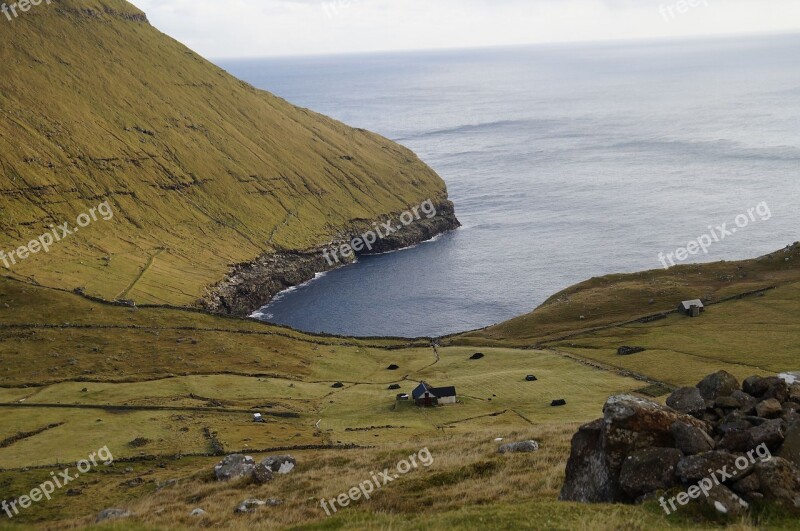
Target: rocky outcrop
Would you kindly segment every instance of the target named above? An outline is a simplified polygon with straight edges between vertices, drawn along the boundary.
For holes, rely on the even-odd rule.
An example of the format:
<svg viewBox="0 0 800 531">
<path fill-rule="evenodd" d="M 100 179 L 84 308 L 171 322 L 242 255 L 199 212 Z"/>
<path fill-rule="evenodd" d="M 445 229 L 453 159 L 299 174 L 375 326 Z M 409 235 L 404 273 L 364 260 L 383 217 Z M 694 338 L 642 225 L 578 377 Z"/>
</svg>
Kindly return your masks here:
<svg viewBox="0 0 800 531">
<path fill-rule="evenodd" d="M 245 316 L 264 306 L 278 293 L 312 280 L 317 274 L 329 271 L 350 263 L 350 261 L 336 261 L 331 255 L 330 249 L 337 249 L 359 237 L 367 231 L 373 229 L 373 222 L 365 221 L 356 224 L 325 245 L 303 251 L 285 251 L 265 254 L 253 261 L 234 266 L 225 279 L 209 290 L 208 294 L 197 303 L 202 307 L 213 312 L 239 316 Z M 365 249 L 355 255 L 379 254 L 415 245 L 431 239 L 438 235 L 458 228 L 460 224 L 455 215 L 453 204 L 447 201 L 435 205 L 436 215 L 429 219 L 423 217 L 385 237 L 377 239 L 370 250 Z M 386 220 L 397 220 L 401 216 L 398 212 L 395 216 L 387 216 Z M 328 258 L 324 255 L 328 250 Z"/>
<path fill-rule="evenodd" d="M 264 484 L 270 482 L 276 474 L 288 474 L 295 468 L 297 463 L 294 457 L 290 455 L 270 456 L 257 463 L 252 457 L 239 454 L 233 454 L 226 457 L 214 467 L 215 478 L 219 481 L 228 481 L 249 478 L 257 484 Z"/>
<path fill-rule="evenodd" d="M 646 399 L 625 395 L 610 397 L 604 407 L 604 417 L 581 427 L 574 437 L 560 500 L 585 502 L 632 503 L 678 491 L 699 494 L 693 498 L 704 497 L 707 504 L 721 514 L 736 516 L 746 511 L 753 502 L 765 500 L 800 510 L 800 469 L 797 462 L 800 445 L 800 418 L 790 399 L 797 391 L 797 383 L 790 385 L 777 378 L 748 377 L 742 390 L 734 376 L 722 371 L 703 379 L 695 388 L 679 388 L 667 400 L 668 407 Z"/>
<path fill-rule="evenodd" d="M 232 454 L 224 458 L 220 463 L 216 465 L 214 470 L 217 481 L 228 481 L 238 479 L 252 475 L 256 465 L 252 457 L 239 454 Z"/>
</svg>

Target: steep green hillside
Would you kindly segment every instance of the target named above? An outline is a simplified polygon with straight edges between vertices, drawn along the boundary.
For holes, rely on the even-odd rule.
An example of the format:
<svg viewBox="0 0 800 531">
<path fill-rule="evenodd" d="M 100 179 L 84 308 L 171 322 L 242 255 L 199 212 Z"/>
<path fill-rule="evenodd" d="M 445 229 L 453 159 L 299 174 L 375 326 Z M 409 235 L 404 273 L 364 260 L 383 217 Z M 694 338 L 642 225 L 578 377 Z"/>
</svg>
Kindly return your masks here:
<svg viewBox="0 0 800 531">
<path fill-rule="evenodd" d="M 457 226 L 443 181 L 410 151 L 375 134 L 349 127 L 243 83 L 153 28 L 139 10 L 123 0 L 54 0 L 50 6 L 44 2 L 9 22 L 3 17 L 0 41 L 0 248 L 7 253 L 66 221 L 74 228 L 77 216 L 108 200 L 114 215 L 108 222 L 101 218 L 43 252 L 11 265 L 12 275 L 45 285 L 75 288 L 109 299 L 124 298 L 143 303 L 193 304 L 237 264 L 279 251 L 303 250 L 322 245 L 358 226 L 433 199 L 443 220 L 419 237 Z M 313 271 L 294 275 L 301 281 Z"/>
</svg>

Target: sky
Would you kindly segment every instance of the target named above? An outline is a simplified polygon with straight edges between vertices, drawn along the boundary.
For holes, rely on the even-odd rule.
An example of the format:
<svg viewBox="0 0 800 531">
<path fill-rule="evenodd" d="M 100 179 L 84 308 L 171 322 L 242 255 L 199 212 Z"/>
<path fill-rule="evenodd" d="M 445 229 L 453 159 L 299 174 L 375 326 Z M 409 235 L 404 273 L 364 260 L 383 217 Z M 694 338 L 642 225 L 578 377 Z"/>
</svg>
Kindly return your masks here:
<svg viewBox="0 0 800 531">
<path fill-rule="evenodd" d="M 543 43 L 672 38 L 755 33 L 800 33 L 800 0 L 132 0 L 144 12 L 155 27 L 209 58 L 256 57 L 478 47 Z"/>
</svg>

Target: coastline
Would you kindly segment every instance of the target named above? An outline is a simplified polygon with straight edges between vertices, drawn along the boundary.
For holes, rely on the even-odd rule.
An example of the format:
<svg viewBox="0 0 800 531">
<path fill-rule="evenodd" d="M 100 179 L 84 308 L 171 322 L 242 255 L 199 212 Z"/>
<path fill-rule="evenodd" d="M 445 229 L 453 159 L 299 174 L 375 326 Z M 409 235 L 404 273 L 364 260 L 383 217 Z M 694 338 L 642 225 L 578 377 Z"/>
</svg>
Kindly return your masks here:
<svg viewBox="0 0 800 531">
<path fill-rule="evenodd" d="M 375 220 L 358 222 L 323 245 L 300 251 L 280 251 L 263 254 L 254 260 L 233 266 L 224 279 L 209 289 L 207 295 L 198 301 L 197 305 L 205 310 L 219 314 L 247 317 L 267 305 L 279 294 L 312 281 L 320 275 L 352 263 L 359 256 L 383 254 L 408 248 L 430 240 L 441 234 L 454 230 L 461 226 L 455 215 L 454 206 L 451 201 L 445 200 L 435 204 L 437 214 L 429 219 L 421 219 L 397 232 L 377 241 L 369 252 L 358 252 L 352 259 L 332 264 L 324 258 L 323 251 L 346 244 L 365 231 Z M 394 212 L 391 216 L 400 215 Z"/>
</svg>

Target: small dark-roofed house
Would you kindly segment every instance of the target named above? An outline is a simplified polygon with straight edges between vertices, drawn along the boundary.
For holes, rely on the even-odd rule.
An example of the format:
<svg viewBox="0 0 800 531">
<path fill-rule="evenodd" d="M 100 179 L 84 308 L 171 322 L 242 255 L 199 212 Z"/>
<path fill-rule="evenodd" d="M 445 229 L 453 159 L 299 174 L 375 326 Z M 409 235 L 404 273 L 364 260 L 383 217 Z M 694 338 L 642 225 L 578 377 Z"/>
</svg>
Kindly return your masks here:
<svg viewBox="0 0 800 531">
<path fill-rule="evenodd" d="M 428 407 L 439 405 L 455 404 L 457 396 L 455 386 L 435 388 L 423 381 L 412 391 L 412 397 L 417 406 Z"/>
<path fill-rule="evenodd" d="M 684 301 L 680 304 L 678 308 L 679 312 L 691 317 L 698 317 L 701 313 L 705 311 L 704 305 L 701 300 L 697 299 L 691 300 Z"/>
</svg>

